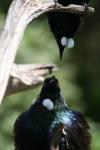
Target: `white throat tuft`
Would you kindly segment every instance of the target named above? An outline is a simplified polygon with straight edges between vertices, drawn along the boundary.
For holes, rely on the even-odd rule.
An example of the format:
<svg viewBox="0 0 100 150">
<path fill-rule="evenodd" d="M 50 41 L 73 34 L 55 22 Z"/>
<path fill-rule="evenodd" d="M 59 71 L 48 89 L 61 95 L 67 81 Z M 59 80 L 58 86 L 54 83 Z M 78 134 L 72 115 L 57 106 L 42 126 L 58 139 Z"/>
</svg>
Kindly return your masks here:
<svg viewBox="0 0 100 150">
<path fill-rule="evenodd" d="M 63 36 L 61 39 L 61 45 L 63 46 L 67 46 L 68 42 L 68 41 L 67 37 Z"/>
<path fill-rule="evenodd" d="M 64 36 L 61 38 L 61 45 L 69 48 L 73 48 L 74 47 L 74 43 L 75 43 L 73 38 L 68 38 Z"/>
<path fill-rule="evenodd" d="M 54 103 L 51 101 L 53 100 L 51 100 L 47 98 L 48 99 L 44 99 L 42 103 L 42 105 L 46 108 L 48 109 L 46 110 L 53 110 L 54 108 Z"/>
<path fill-rule="evenodd" d="M 73 38 L 69 38 L 68 41 L 67 47 L 69 48 L 73 48 L 74 46 L 74 39 Z"/>
</svg>

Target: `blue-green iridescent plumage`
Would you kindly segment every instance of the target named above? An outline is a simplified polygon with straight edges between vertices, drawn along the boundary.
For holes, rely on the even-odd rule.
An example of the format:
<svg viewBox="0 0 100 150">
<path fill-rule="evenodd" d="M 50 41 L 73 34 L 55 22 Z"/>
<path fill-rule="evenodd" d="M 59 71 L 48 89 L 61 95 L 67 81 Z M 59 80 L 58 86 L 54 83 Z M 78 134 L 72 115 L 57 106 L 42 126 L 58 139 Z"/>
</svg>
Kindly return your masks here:
<svg viewBox="0 0 100 150">
<path fill-rule="evenodd" d="M 80 112 L 70 110 L 65 103 L 64 99 L 61 95 L 59 85 L 57 79 L 54 77 L 50 77 L 52 78 L 47 78 L 44 82 L 42 89 L 37 99 L 33 105 L 26 111 L 21 114 L 17 119 L 14 126 L 14 134 L 15 146 L 15 150 L 34 150 L 50 150 L 50 146 L 52 138 L 52 133 L 55 128 L 61 123 L 64 125 L 64 130 L 66 131 L 66 135 L 64 135 L 64 137 L 60 139 L 59 144 L 59 150 L 90 150 L 90 135 L 88 131 L 89 127 L 87 122 L 84 117 Z M 47 108 L 43 106 L 43 101 L 47 98 L 51 99 L 54 104 L 54 108 L 52 110 L 48 110 Z M 64 140 L 68 143 L 67 146 Z"/>
</svg>

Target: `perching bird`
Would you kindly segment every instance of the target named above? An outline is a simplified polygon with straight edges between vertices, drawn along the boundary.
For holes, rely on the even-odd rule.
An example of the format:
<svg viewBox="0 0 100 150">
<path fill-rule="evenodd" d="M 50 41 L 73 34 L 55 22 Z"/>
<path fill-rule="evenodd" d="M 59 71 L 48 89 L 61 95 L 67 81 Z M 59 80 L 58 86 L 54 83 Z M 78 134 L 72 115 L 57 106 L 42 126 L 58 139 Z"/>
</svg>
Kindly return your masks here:
<svg viewBox="0 0 100 150">
<path fill-rule="evenodd" d="M 90 145 L 90 141 L 89 126 L 83 115 L 79 112 L 70 110 L 66 104 L 64 98 L 62 97 L 58 81 L 54 76 L 46 79 L 45 80 L 41 91 L 39 95 L 34 103 L 29 109 L 21 114 L 17 119 L 14 126 L 14 132 L 15 150 L 67 150 L 89 150 L 91 149 Z"/>
<path fill-rule="evenodd" d="M 65 47 L 72 48 L 74 45 L 74 41 L 73 37 L 74 35 L 79 29 L 83 21 L 84 15 L 76 14 L 72 13 L 60 12 L 50 12 L 46 14 L 48 15 L 47 16 L 48 20 L 51 30 L 53 33 L 58 45 L 60 54 L 60 58 L 62 59 L 63 52 Z M 88 6 L 88 4 L 89 0 L 57 0 L 58 3 L 64 5 L 62 6 L 66 6 L 70 4 L 83 5 L 84 5 L 87 10 Z"/>
</svg>

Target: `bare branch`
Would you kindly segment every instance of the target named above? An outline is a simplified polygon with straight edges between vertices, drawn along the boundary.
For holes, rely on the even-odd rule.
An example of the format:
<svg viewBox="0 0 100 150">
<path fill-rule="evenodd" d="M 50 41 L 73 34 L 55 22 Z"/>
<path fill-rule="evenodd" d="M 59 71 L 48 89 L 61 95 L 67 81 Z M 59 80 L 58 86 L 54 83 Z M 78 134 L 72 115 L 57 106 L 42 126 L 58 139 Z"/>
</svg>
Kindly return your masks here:
<svg viewBox="0 0 100 150">
<path fill-rule="evenodd" d="M 15 58 L 18 47 L 20 43 L 25 30 L 27 25 L 34 19 L 40 15 L 49 11 L 58 10 L 60 11 L 63 10 L 67 12 L 84 13 L 86 12 L 84 8 L 85 7 L 74 6 L 74 5 L 66 7 L 62 7 L 59 5 L 58 4 L 55 8 L 55 4 L 54 0 L 13 0 L 13 1 L 8 12 L 8 14 L 6 20 L 5 25 L 2 32 L 0 36 L 0 103 L 1 103 L 5 93 L 9 78 L 10 74 L 10 71 Z M 91 10 L 90 7 L 88 12 L 93 12 L 93 9 Z"/>
<path fill-rule="evenodd" d="M 47 2 L 42 0 L 39 2 L 35 0 L 14 0 L 11 5 L 9 10 L 4 28 L 1 34 L 0 41 L 0 105 L 1 103 L 3 98 L 6 90 L 10 74 L 10 70 L 14 61 L 18 47 L 20 43 L 26 27 L 30 21 L 38 16 L 44 12 L 48 7 L 53 6 L 54 6 L 54 2 Z"/>
<path fill-rule="evenodd" d="M 57 4 L 55 8 L 56 9 L 53 9 L 51 8 L 52 11 L 59 11 L 64 12 L 68 13 L 66 12 L 70 13 L 81 14 L 93 14 L 94 12 L 94 8 L 90 7 L 89 6 L 87 10 L 84 6 L 83 6 L 71 4 L 66 7 L 64 7 L 61 5 Z"/>
<path fill-rule="evenodd" d="M 57 69 L 55 65 L 51 64 L 40 64 L 36 65 L 34 64 L 30 64 L 20 65 L 14 64 L 11 70 L 10 76 L 11 75 L 5 96 L 7 96 L 15 93 L 20 92 L 24 90 L 28 90 L 32 88 L 34 88 L 42 84 L 44 80 L 44 76 L 48 74 Z"/>
</svg>

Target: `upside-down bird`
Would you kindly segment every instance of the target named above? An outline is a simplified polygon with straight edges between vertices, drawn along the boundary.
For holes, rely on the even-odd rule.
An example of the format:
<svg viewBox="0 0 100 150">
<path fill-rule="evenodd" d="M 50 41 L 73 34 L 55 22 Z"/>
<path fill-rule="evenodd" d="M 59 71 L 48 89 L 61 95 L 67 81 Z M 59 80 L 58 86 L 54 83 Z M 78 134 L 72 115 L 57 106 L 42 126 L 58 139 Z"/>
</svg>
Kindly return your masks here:
<svg viewBox="0 0 100 150">
<path fill-rule="evenodd" d="M 91 137 L 89 131 L 89 126 L 87 122 L 82 113 L 75 111 L 69 109 L 62 95 L 61 96 L 61 92 L 58 81 L 53 75 L 52 77 L 46 78 L 43 85 L 42 89 L 35 101 L 28 110 L 22 113 L 17 119 L 14 126 L 14 132 L 15 150 L 67 150 L 89 150 L 91 149 L 90 142 Z"/>
<path fill-rule="evenodd" d="M 72 48 L 74 45 L 74 41 L 73 37 L 74 35 L 79 29 L 84 19 L 84 15 L 76 14 L 72 13 L 60 12 L 50 12 L 46 14 L 48 15 L 47 16 L 48 20 L 51 30 L 53 33 L 58 45 L 60 54 L 60 58 L 62 59 L 63 52 L 65 47 Z M 57 0 L 58 3 L 64 6 L 66 6 L 70 4 L 83 5 L 87 10 L 88 8 L 88 4 L 89 0 Z"/>
</svg>

